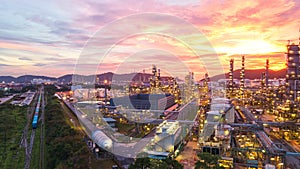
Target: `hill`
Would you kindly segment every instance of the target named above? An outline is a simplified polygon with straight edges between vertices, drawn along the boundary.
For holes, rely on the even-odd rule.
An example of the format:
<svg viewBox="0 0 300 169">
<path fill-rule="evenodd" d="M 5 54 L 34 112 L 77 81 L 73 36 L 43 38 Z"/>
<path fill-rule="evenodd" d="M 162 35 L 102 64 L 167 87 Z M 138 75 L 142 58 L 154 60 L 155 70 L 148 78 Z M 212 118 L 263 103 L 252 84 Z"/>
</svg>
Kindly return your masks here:
<svg viewBox="0 0 300 169">
<path fill-rule="evenodd" d="M 262 75 L 263 72 L 265 72 L 265 69 L 247 69 L 249 70 L 245 70 L 245 78 L 248 79 L 260 79 Z M 286 69 L 282 69 L 277 71 L 271 70 L 269 70 L 269 77 L 270 79 L 277 78 L 285 78 L 286 73 Z M 240 73 L 241 69 L 240 69 L 233 71 L 233 75 L 234 79 L 240 79 Z M 213 79 L 220 79 L 224 77 L 221 75 L 217 75 L 210 78 Z M 229 73 L 226 73 L 225 76 L 227 78 L 229 78 Z"/>
<path fill-rule="evenodd" d="M 72 81 L 73 76 L 72 74 L 68 74 L 57 78 L 45 76 L 24 75 L 19 77 L 5 76 L 0 76 L 0 83 L 3 81 L 7 83 L 8 83 L 13 81 L 17 83 L 29 83 L 34 79 L 42 79 L 61 82 L 66 83 L 68 83 Z M 116 80 L 125 81 L 132 79 L 135 81 L 147 79 L 151 78 L 151 74 L 134 73 L 124 74 L 115 74 L 111 72 L 96 75 L 100 82 L 101 81 L 107 80 L 111 81 L 112 79 Z M 248 79 L 260 79 L 263 72 L 265 72 L 265 69 L 247 69 L 249 70 L 245 70 L 245 78 Z M 286 69 L 282 69 L 282 70 L 275 71 L 273 70 L 269 70 L 269 77 L 270 79 L 277 78 L 285 78 L 286 73 Z M 94 75 L 77 75 L 75 76 L 78 80 L 83 81 L 94 81 L 95 77 Z M 233 75 L 235 79 L 239 79 L 240 77 L 240 69 L 234 71 Z M 222 79 L 224 75 L 218 75 L 210 77 L 212 79 Z M 224 77 L 229 78 L 229 73 L 226 73 Z M 167 77 L 161 77 L 164 78 L 169 78 Z"/>
</svg>

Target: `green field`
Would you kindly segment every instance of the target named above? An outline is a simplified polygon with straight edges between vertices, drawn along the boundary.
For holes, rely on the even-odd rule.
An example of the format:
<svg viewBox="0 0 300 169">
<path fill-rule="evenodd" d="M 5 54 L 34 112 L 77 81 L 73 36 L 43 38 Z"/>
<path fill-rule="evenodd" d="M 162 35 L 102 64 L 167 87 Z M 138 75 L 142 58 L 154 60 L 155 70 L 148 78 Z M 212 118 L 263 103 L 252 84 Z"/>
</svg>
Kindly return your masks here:
<svg viewBox="0 0 300 169">
<path fill-rule="evenodd" d="M 20 141 L 21 141 L 22 133 L 24 127 L 26 123 L 27 107 L 22 107 L 10 105 L 9 103 L 4 103 L 6 104 L 0 105 L 0 168 L 3 169 L 22 168 L 24 167 L 25 153 L 25 149 L 19 145 Z"/>
<path fill-rule="evenodd" d="M 83 168 L 111 168 L 111 166 L 115 164 L 112 160 L 97 160 L 86 144 L 83 140 L 84 135 L 80 131 L 75 129 L 67 114 L 71 114 L 68 109 L 63 109 L 58 99 L 53 96 L 55 88 L 46 86 L 46 95 L 48 103 L 45 109 L 45 124 L 44 128 L 45 134 L 44 145 L 45 153 L 44 162 L 44 167 L 49 169 L 58 168 L 70 169 Z M 25 156 L 25 148 L 20 145 L 24 128 L 27 122 L 27 112 L 28 106 L 21 107 L 12 105 L 8 103 L 0 105 L 0 169 L 15 169 L 24 168 Z M 36 130 L 34 145 L 33 145 L 30 168 L 40 168 L 40 131 L 41 126 L 40 121 Z M 31 125 L 29 125 L 28 136 L 28 144 L 30 143 Z"/>
</svg>

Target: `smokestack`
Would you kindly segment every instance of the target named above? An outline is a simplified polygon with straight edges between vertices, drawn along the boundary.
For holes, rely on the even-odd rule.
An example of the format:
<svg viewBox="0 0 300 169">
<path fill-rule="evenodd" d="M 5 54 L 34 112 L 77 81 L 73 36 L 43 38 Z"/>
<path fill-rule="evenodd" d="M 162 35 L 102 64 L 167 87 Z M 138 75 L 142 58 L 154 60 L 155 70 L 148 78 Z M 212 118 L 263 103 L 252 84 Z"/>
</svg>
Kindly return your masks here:
<svg viewBox="0 0 300 169">
<path fill-rule="evenodd" d="M 157 70 L 155 65 L 153 65 L 152 71 L 154 78 L 156 76 Z"/>
<path fill-rule="evenodd" d="M 204 85 L 207 86 L 209 81 L 209 77 L 207 73 L 205 75 Z"/>
<path fill-rule="evenodd" d="M 192 78 L 191 76 L 193 82 L 194 80 L 194 72 L 192 72 Z"/>
<path fill-rule="evenodd" d="M 233 92 L 233 75 L 234 63 L 234 59 L 231 59 L 230 61 L 229 76 L 229 88 L 230 92 Z"/>
<path fill-rule="evenodd" d="M 244 90 L 245 84 L 244 86 L 245 74 L 245 58 L 246 57 L 242 56 L 242 64 L 240 76 L 241 82 L 241 89 Z"/>
<path fill-rule="evenodd" d="M 160 78 L 160 69 L 158 69 L 158 78 Z"/>
<path fill-rule="evenodd" d="M 265 72 L 263 72 L 261 78 L 261 86 L 263 90 L 265 87 L 265 80 L 266 76 Z"/>
<path fill-rule="evenodd" d="M 266 82 L 264 83 L 266 83 L 266 87 L 268 87 L 268 82 L 269 78 L 268 74 L 269 76 L 269 59 L 267 59 L 266 62 L 266 70 L 265 74 L 266 78 Z"/>
</svg>

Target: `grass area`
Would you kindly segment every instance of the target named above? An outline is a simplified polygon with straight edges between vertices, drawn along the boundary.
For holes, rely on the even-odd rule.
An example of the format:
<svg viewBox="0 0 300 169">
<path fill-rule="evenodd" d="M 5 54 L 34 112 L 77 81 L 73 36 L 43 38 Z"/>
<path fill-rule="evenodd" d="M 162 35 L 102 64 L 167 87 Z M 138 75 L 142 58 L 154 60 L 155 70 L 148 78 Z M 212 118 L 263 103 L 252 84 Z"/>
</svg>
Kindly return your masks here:
<svg viewBox="0 0 300 169">
<path fill-rule="evenodd" d="M 91 162 L 91 168 L 94 169 L 111 169 L 114 164 L 115 166 L 115 162 L 112 160 L 107 159 L 105 160 L 100 160 L 92 159 Z"/>
<path fill-rule="evenodd" d="M 50 98 L 46 107 L 45 116 L 46 133 L 45 137 L 46 141 L 46 165 L 45 163 L 46 168 L 54 168 L 58 167 L 65 168 L 82 168 L 88 163 L 87 159 L 81 157 L 88 153 L 87 148 L 85 144 L 82 140 L 82 136 L 80 135 L 66 123 L 66 118 L 59 102 L 54 98 Z"/>
<path fill-rule="evenodd" d="M 22 132 L 26 122 L 27 107 L 21 107 L 12 105 L 8 103 L 7 103 L 0 105 L 0 168 L 5 169 L 17 168 L 21 168 L 24 167 L 25 153 L 25 152 L 24 148 L 20 147 L 19 144 L 22 136 Z"/>
</svg>

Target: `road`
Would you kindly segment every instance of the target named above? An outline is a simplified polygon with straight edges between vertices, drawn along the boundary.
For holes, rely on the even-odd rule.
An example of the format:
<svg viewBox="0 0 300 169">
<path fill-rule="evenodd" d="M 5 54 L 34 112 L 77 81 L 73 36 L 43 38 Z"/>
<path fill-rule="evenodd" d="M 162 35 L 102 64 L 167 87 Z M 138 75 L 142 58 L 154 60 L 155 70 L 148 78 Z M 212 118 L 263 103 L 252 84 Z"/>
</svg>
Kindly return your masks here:
<svg viewBox="0 0 300 169">
<path fill-rule="evenodd" d="M 68 107 L 66 107 L 65 103 L 62 101 L 60 101 L 61 106 L 68 117 L 72 123 L 75 129 L 80 131 L 81 132 L 84 137 L 86 134 L 82 128 L 77 118 L 71 111 Z"/>
</svg>

